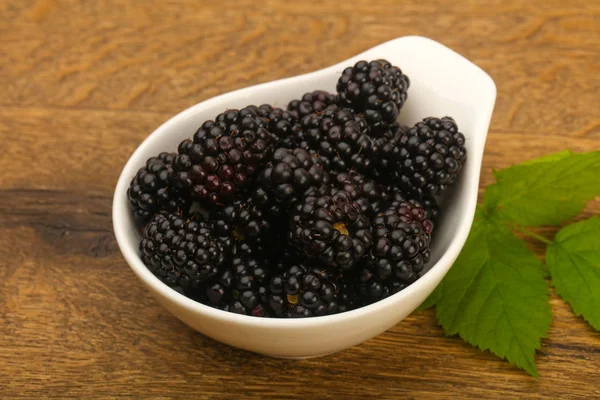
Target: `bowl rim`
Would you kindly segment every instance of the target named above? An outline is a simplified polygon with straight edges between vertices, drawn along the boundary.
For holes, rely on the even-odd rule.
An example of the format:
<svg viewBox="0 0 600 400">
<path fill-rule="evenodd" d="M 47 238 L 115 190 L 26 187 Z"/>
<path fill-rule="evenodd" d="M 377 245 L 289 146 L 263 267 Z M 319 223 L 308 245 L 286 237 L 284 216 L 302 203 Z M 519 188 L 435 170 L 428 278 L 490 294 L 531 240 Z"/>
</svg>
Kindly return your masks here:
<svg viewBox="0 0 600 400">
<path fill-rule="evenodd" d="M 440 47 L 455 57 L 459 57 L 479 70 L 491 83 L 492 103 L 488 115 L 482 121 L 488 121 L 486 126 L 482 126 L 484 138 L 481 150 L 477 152 L 474 167 L 461 177 L 479 182 L 484 146 L 496 96 L 496 87 L 492 78 L 482 69 L 458 53 L 436 41 L 422 36 L 403 36 L 380 44 L 336 64 L 316 71 L 259 84 L 225 93 L 208 99 L 193 105 L 169 118 L 142 141 L 128 159 L 120 174 L 115 189 L 112 208 L 113 227 L 118 246 L 129 266 L 140 279 L 155 292 L 160 294 L 190 312 L 202 314 L 209 318 L 241 325 L 267 327 L 280 329 L 321 326 L 351 319 L 357 319 L 369 314 L 374 313 L 415 294 L 437 275 L 444 274 L 442 266 L 450 263 L 446 271 L 451 267 L 465 243 L 473 221 L 477 200 L 478 185 L 467 186 L 464 190 L 470 192 L 467 196 L 467 204 L 460 206 L 466 210 L 463 221 L 457 229 L 454 237 L 438 261 L 419 279 L 401 291 L 369 305 L 337 314 L 304 318 L 269 318 L 243 315 L 225 311 L 200 303 L 181 294 L 159 280 L 145 265 L 139 256 L 138 249 L 128 245 L 124 224 L 120 219 L 130 212 L 123 198 L 127 192 L 131 178 L 134 174 L 127 172 L 147 144 L 152 141 L 164 131 L 168 131 L 181 121 L 196 113 L 199 108 L 204 108 L 212 103 L 217 102 L 225 96 L 242 95 L 265 86 L 275 85 L 287 81 L 322 73 L 339 67 L 381 47 L 389 46 L 396 42 L 410 40 Z M 157 294 L 151 293 L 156 298 Z"/>
</svg>

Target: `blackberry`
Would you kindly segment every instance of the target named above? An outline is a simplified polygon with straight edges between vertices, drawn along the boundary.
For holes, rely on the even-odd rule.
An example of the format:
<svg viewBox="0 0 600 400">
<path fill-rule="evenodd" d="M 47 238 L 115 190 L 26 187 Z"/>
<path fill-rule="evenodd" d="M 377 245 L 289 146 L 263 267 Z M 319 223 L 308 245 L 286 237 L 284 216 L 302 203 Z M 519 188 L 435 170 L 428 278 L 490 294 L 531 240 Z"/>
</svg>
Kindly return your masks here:
<svg viewBox="0 0 600 400">
<path fill-rule="evenodd" d="M 152 157 L 147 160 L 145 166 L 140 169 L 132 180 L 127 193 L 129 201 L 133 209 L 134 216 L 140 220 L 145 222 L 155 213 L 162 210 L 170 212 L 175 212 L 179 210 L 186 211 L 190 203 L 189 198 L 185 192 L 181 191 L 169 184 L 169 178 L 172 172 L 172 162 L 175 155 L 174 153 L 161 152 L 157 157 Z"/>
<path fill-rule="evenodd" d="M 352 268 L 370 249 L 372 242 L 372 238 L 370 222 L 358 203 L 354 202 L 348 193 L 341 191 L 331 196 L 310 196 L 296 205 L 292 215 L 288 237 L 291 244 L 300 252 L 312 259 L 316 259 L 324 265 L 330 267 L 338 267 L 344 270 Z"/>
<path fill-rule="evenodd" d="M 373 168 L 369 173 L 372 177 L 381 183 L 388 184 L 392 184 L 391 176 L 396 166 L 400 151 L 399 142 L 403 135 L 408 131 L 408 127 L 394 123 L 380 135 L 380 137 L 374 138 L 374 152 Z"/>
<path fill-rule="evenodd" d="M 398 116 L 400 110 L 405 103 L 410 82 L 407 76 L 397 67 L 393 66 L 386 60 L 381 59 L 368 62 L 363 60 L 356 63 L 353 67 L 349 67 L 344 70 L 337 84 L 337 89 L 340 105 L 352 108 L 355 112 L 363 114 L 371 127 L 373 133 L 384 131 Z"/>
<path fill-rule="evenodd" d="M 359 204 L 362 210 L 367 216 L 372 217 L 384 211 L 390 204 L 393 199 L 393 191 L 389 186 L 378 183 L 366 177 L 362 174 L 353 171 L 336 174 L 333 179 L 333 193 L 340 191 L 344 191 L 349 194 L 354 201 Z"/>
<path fill-rule="evenodd" d="M 143 237 L 140 243 L 140 251 L 142 260 L 151 272 L 166 284 L 182 293 L 197 289 L 212 278 L 218 275 L 219 270 L 225 259 L 224 253 L 217 240 L 209 224 L 201 219 L 200 215 L 192 215 L 189 219 L 185 219 L 176 214 L 164 213 L 154 215 L 143 231 Z"/>
<path fill-rule="evenodd" d="M 277 142 L 276 136 L 267 130 L 268 123 L 252 106 L 239 110 L 230 110 L 217 116 L 216 121 L 205 121 L 195 134 L 192 141 L 184 140 L 179 146 L 179 153 L 173 160 L 173 181 L 177 187 L 187 191 L 191 197 L 206 206 L 231 203 L 237 194 L 245 191 L 250 180 L 267 162 Z"/>
<path fill-rule="evenodd" d="M 266 249 L 262 248 L 264 244 L 273 241 L 273 237 L 280 234 L 285 225 L 284 215 L 281 208 L 276 204 L 272 204 L 271 207 L 260 207 L 250 198 L 239 198 L 231 204 L 216 210 L 211 214 L 211 219 L 214 231 L 224 249 L 229 250 L 233 248 L 237 242 L 243 242 L 254 248 L 254 250 L 263 253 Z"/>
<path fill-rule="evenodd" d="M 248 244 L 240 241 L 233 244 L 229 261 L 224 264 L 218 277 L 208 284 L 200 296 L 204 295 L 205 301 L 210 305 L 231 312 L 262 317 L 269 316 L 266 306 L 268 299 L 269 272 L 270 268 L 267 260 L 262 257 Z"/>
<path fill-rule="evenodd" d="M 441 210 L 436 199 L 433 195 L 424 194 L 421 198 L 409 194 L 405 194 L 397 188 L 389 187 L 389 191 L 390 197 L 387 204 L 388 207 L 396 207 L 401 204 L 399 203 L 408 202 L 414 206 L 423 209 L 425 212 L 425 217 L 433 223 L 435 227 L 439 221 Z"/>
<path fill-rule="evenodd" d="M 264 104 L 257 108 L 258 114 L 265 118 L 268 124 L 268 130 L 279 138 L 278 146 L 292 149 L 305 146 L 303 134 L 301 130 L 297 114 L 279 108 L 275 108 L 268 104 Z"/>
<path fill-rule="evenodd" d="M 275 150 L 271 160 L 258 176 L 257 187 L 254 193 L 254 200 L 263 207 L 270 204 L 279 203 L 286 207 L 306 196 L 312 191 L 325 185 L 329 184 L 329 175 L 324 169 L 322 162 L 305 150 L 280 148 Z"/>
<path fill-rule="evenodd" d="M 429 261 L 430 251 L 431 233 L 433 229 L 433 223 L 426 218 L 424 210 L 408 202 L 402 202 L 390 208 L 383 214 L 373 219 L 373 236 L 374 242 L 370 255 L 360 263 L 358 272 L 361 302 L 366 305 L 384 298 L 401 290 L 415 281 L 419 278 L 424 265 Z"/>
<path fill-rule="evenodd" d="M 328 315 L 348 311 L 354 308 L 354 297 L 349 295 L 349 286 L 340 271 L 332 272 L 326 267 L 309 267 L 305 262 L 289 262 L 283 271 L 271 277 L 269 287 L 268 305 L 274 316 L 285 318 L 293 318 Z"/>
<path fill-rule="evenodd" d="M 331 107 L 320 113 L 309 114 L 301 120 L 301 126 L 306 142 L 307 147 L 315 152 L 323 162 L 327 170 L 343 172 L 353 169 L 361 172 L 370 170 L 374 152 L 374 145 L 373 140 L 368 134 L 368 127 L 363 118 L 354 114 L 352 110 L 343 108 Z"/>
<path fill-rule="evenodd" d="M 318 91 L 309 92 L 304 94 L 301 99 L 292 100 L 288 105 L 287 110 L 296 117 L 296 119 L 300 120 L 307 115 L 315 113 L 320 113 L 330 106 L 335 104 L 337 101 L 337 96 L 322 90 L 316 90 Z"/>
<path fill-rule="evenodd" d="M 466 160 L 467 152 L 464 146 L 465 138 L 463 134 L 459 132 L 455 122 L 451 117 L 437 118 L 429 117 L 418 123 L 408 131 L 401 133 L 400 137 L 395 146 L 396 165 L 391 174 L 392 178 L 397 186 L 406 193 L 416 195 L 417 198 L 424 198 L 431 195 L 440 195 L 447 187 L 455 182 L 463 167 Z"/>
</svg>

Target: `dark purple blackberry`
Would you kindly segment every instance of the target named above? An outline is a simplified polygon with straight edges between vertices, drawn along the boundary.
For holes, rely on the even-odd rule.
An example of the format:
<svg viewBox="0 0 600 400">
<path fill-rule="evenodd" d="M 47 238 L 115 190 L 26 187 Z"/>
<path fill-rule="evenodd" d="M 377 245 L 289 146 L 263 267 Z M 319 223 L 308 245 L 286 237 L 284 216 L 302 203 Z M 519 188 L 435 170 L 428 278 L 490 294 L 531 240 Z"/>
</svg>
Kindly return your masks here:
<svg viewBox="0 0 600 400">
<path fill-rule="evenodd" d="M 346 279 L 339 271 L 333 272 L 324 267 L 310 267 L 305 263 L 289 259 L 279 273 L 273 274 L 270 280 L 269 289 L 268 305 L 274 316 L 285 318 L 295 318 L 328 315 L 351 310 L 355 307 L 354 296 L 350 295 L 349 286 Z"/>
<path fill-rule="evenodd" d="M 268 130 L 279 138 L 278 146 L 280 147 L 294 149 L 294 148 L 305 147 L 304 140 L 304 136 L 301 130 L 297 114 L 279 108 L 275 108 L 268 104 L 264 104 L 257 108 L 258 114 L 265 118 L 268 124 Z"/>
<path fill-rule="evenodd" d="M 301 121 L 301 126 L 307 146 L 319 156 L 328 171 L 335 171 L 344 172 L 352 169 L 362 172 L 370 170 L 374 154 L 374 141 L 368 134 L 367 126 L 362 117 L 356 115 L 349 109 L 331 107 L 322 112 L 307 115 Z"/>
<path fill-rule="evenodd" d="M 264 207 L 274 203 L 286 208 L 290 205 L 306 196 L 316 189 L 328 184 L 330 180 L 329 175 L 324 169 L 322 162 L 315 156 L 311 155 L 308 151 L 301 149 L 290 149 L 280 148 L 275 150 L 271 160 L 258 176 L 257 187 L 253 195 L 255 202 Z"/>
<path fill-rule="evenodd" d="M 378 183 L 357 172 L 351 171 L 337 174 L 333 178 L 333 194 L 340 190 L 346 192 L 351 196 L 354 201 L 360 205 L 363 212 L 371 218 L 384 211 L 390 204 L 392 200 L 392 190 L 389 186 Z"/>
<path fill-rule="evenodd" d="M 151 272 L 167 285 L 183 293 L 199 288 L 213 277 L 217 276 L 224 261 L 224 254 L 209 224 L 201 219 L 200 215 L 194 215 L 187 220 L 176 214 L 160 213 L 154 215 L 143 231 L 143 238 L 140 243 L 140 251 L 142 260 Z"/>
<path fill-rule="evenodd" d="M 369 175 L 382 184 L 392 184 L 391 171 L 396 167 L 400 151 L 398 144 L 403 135 L 408 131 L 408 127 L 394 123 L 378 137 L 374 139 L 374 155 L 372 163 L 373 168 L 369 171 Z"/>
<path fill-rule="evenodd" d="M 187 191 L 191 197 L 206 206 L 231 203 L 235 199 L 236 195 L 245 191 L 251 179 L 267 162 L 278 140 L 275 135 L 267 131 L 267 120 L 260 116 L 254 107 L 248 107 L 241 110 L 230 110 L 217 116 L 216 121 L 206 121 L 194 134 L 193 141 L 185 140 L 179 146 L 179 153 L 173 161 L 173 179 L 175 186 Z"/>
<path fill-rule="evenodd" d="M 268 260 L 264 258 L 249 244 L 240 241 L 234 243 L 228 261 L 221 267 L 219 276 L 207 285 L 199 296 L 204 297 L 206 304 L 231 312 L 268 318 L 269 314 L 266 305 L 268 301 L 269 274 L 270 268 Z"/>
<path fill-rule="evenodd" d="M 373 219 L 373 235 L 374 243 L 370 255 L 361 262 L 358 273 L 360 285 L 360 296 L 364 306 L 389 296 L 411 284 L 419 278 L 424 265 L 429 261 L 430 253 L 431 232 L 433 231 L 433 223 L 426 218 L 424 210 L 407 202 L 403 202 L 392 207 L 383 214 Z"/>
<path fill-rule="evenodd" d="M 389 189 L 390 198 L 386 208 L 397 207 L 401 203 L 408 202 L 415 206 L 424 210 L 426 219 L 432 221 L 435 227 L 438 223 L 441 211 L 436 199 L 433 195 L 424 194 L 422 198 L 415 197 L 414 195 L 409 194 L 405 194 L 399 189 L 391 186 Z"/>
<path fill-rule="evenodd" d="M 439 195 L 449 186 L 455 182 L 463 167 L 466 160 L 467 152 L 464 146 L 465 138 L 463 134 L 459 132 L 455 122 L 451 117 L 437 118 L 429 117 L 418 123 L 411 129 L 401 134 L 395 146 L 396 165 L 388 172 L 395 184 L 405 193 L 422 199 L 432 195 Z"/>
<path fill-rule="evenodd" d="M 385 130 L 389 125 L 395 121 L 407 97 L 407 93 L 410 83 L 408 77 L 397 67 L 391 65 L 387 60 L 379 60 L 369 61 L 359 61 L 353 67 L 349 67 L 344 70 L 337 84 L 337 89 L 340 105 L 351 108 L 356 112 L 364 115 L 374 134 Z"/>
<path fill-rule="evenodd" d="M 179 210 L 186 212 L 190 203 L 189 198 L 185 192 L 178 189 L 169 184 L 169 177 L 172 172 L 172 161 L 175 156 L 174 153 L 161 152 L 157 157 L 152 157 L 148 159 L 145 166 L 140 169 L 132 180 L 127 193 L 129 201 L 133 209 L 134 216 L 140 220 L 145 222 L 155 213 L 160 211 L 175 212 Z"/>
<path fill-rule="evenodd" d="M 316 90 L 318 91 L 309 92 L 304 94 L 301 99 L 292 100 L 288 105 L 287 110 L 299 120 L 300 120 L 307 115 L 315 113 L 320 113 L 330 106 L 335 104 L 337 100 L 337 96 L 322 90 Z"/>
<path fill-rule="evenodd" d="M 217 235 L 224 249 L 231 249 L 236 243 L 241 242 L 246 243 L 256 251 L 262 253 L 266 251 L 262 246 L 266 244 L 274 244 L 274 236 L 284 236 L 282 233 L 285 227 L 285 215 L 278 204 L 273 204 L 269 207 L 260 207 L 250 198 L 241 198 L 228 205 L 214 211 L 211 215 L 211 220 L 215 234 Z"/>
<path fill-rule="evenodd" d="M 310 196 L 296 205 L 293 211 L 288 236 L 291 245 L 300 252 L 328 267 L 338 267 L 344 270 L 351 269 L 360 259 L 366 255 L 372 244 L 372 238 L 370 222 L 358 203 L 354 202 L 348 193 L 341 191 L 331 196 L 327 195 L 314 197 Z"/>
</svg>

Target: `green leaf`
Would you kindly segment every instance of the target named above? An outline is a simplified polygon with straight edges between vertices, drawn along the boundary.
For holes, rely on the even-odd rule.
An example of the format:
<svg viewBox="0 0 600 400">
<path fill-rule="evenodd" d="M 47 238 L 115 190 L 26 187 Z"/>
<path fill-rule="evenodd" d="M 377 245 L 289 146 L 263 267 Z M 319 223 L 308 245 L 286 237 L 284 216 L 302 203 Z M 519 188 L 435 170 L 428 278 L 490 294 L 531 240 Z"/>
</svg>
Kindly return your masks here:
<svg viewBox="0 0 600 400">
<path fill-rule="evenodd" d="M 580 213 L 585 206 L 585 202 L 600 194 L 600 181 L 598 174 L 600 167 L 600 151 L 576 154 L 565 151 L 495 172 L 497 182 L 488 188 L 484 197 L 484 204 L 489 213 L 494 213 L 501 217 L 525 226 L 558 225 L 563 221 L 571 218 Z"/>
<path fill-rule="evenodd" d="M 496 219 L 485 216 L 482 210 L 478 209 L 475 221 L 466 243 L 457 260 L 444 279 L 436 299 L 437 317 L 447 335 L 459 334 L 464 340 L 484 350 L 488 350 L 525 370 L 533 376 L 538 376 L 534 360 L 535 350 L 540 348 L 540 339 L 546 336 L 551 320 L 551 311 L 548 301 L 548 285 L 544 278 L 545 272 L 540 262 L 514 234 Z"/>
<path fill-rule="evenodd" d="M 546 260 L 556 291 L 563 299 L 569 303 L 577 315 L 581 316 L 593 326 L 596 330 L 600 331 L 600 219 L 593 217 L 593 218 L 572 224 L 560 230 L 556 236 L 555 242 L 547 247 Z"/>
</svg>

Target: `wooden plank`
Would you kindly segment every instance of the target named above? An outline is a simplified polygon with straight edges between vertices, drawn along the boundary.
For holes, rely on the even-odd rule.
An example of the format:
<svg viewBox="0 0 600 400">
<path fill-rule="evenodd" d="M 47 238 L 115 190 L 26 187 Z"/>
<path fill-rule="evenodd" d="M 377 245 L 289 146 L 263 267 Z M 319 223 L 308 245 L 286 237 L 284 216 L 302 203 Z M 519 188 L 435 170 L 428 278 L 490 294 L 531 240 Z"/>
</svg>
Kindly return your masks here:
<svg viewBox="0 0 600 400">
<path fill-rule="evenodd" d="M 472 348 L 457 338 L 445 338 L 431 310 L 415 313 L 389 331 L 357 347 L 323 358 L 301 361 L 274 360 L 219 344 L 186 327 L 158 305 L 128 268 L 116 246 L 110 221 L 112 192 L 123 164 L 143 138 L 171 115 L 192 104 L 227 91 L 324 67 L 386 40 L 414 33 L 442 41 L 485 68 L 497 82 L 498 100 L 485 153 L 481 188 L 493 182 L 491 168 L 502 168 L 527 159 L 568 148 L 583 152 L 600 148 L 600 30 L 600 4 L 596 1 L 455 1 L 304 2 L 250 1 L 110 2 L 42 0 L 0 3 L 0 222 L 0 398 L 424 398 L 599 398 L 600 336 L 553 295 L 554 324 L 537 357 L 541 379 L 536 380 L 489 353 Z M 600 213 L 600 203 L 592 202 L 584 215 Z M 543 256 L 543 247 L 530 243 L 538 255 Z M 556 231 L 550 228 L 542 232 L 550 238 Z"/>
</svg>

